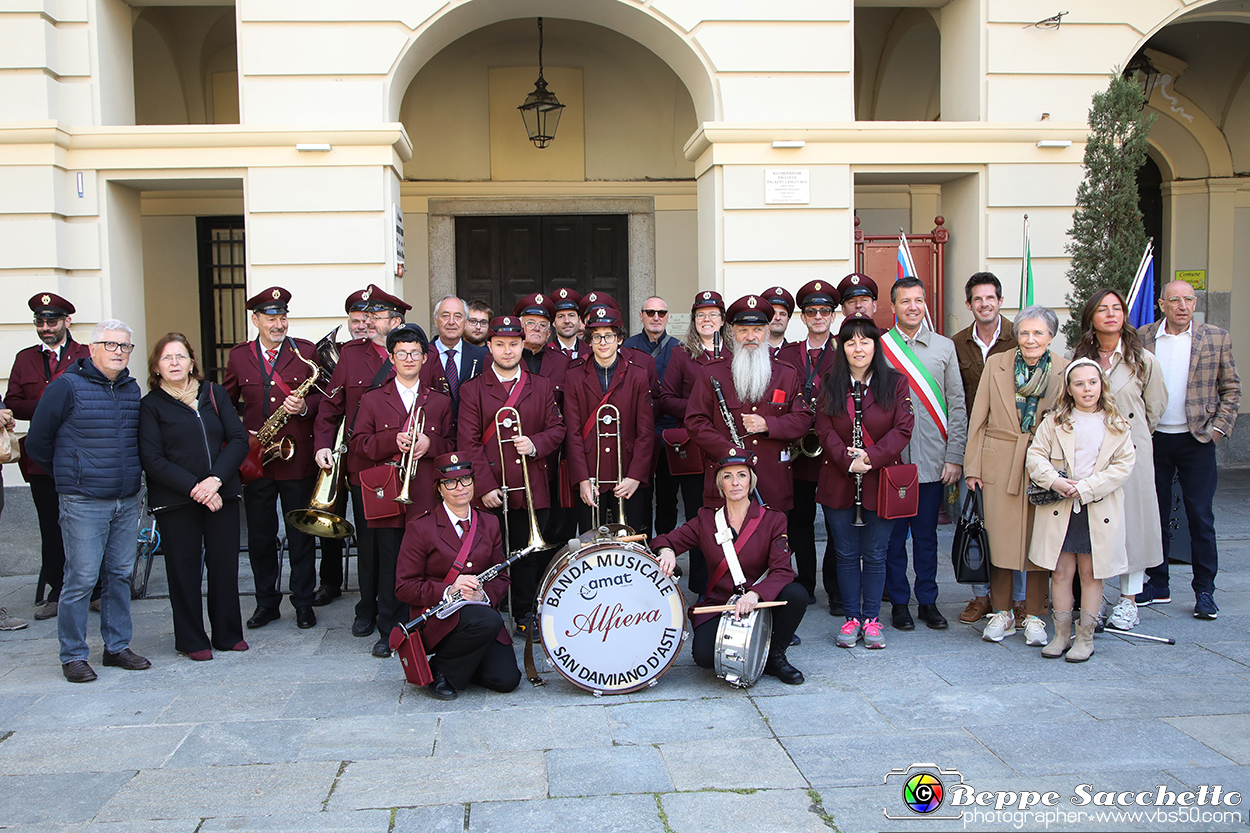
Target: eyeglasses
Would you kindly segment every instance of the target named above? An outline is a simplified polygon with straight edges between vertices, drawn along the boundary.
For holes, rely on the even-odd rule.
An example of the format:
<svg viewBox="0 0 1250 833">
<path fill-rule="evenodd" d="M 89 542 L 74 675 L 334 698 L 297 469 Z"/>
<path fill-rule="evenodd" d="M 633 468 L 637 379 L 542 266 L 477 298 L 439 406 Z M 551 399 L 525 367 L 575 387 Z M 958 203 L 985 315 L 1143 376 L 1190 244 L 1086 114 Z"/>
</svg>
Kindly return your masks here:
<svg viewBox="0 0 1250 833">
<path fill-rule="evenodd" d="M 386 320 L 393 317 L 400 317 L 397 312 L 387 311 L 383 311 L 379 312 L 371 313 L 366 316 L 373 321 L 377 321 Z"/>
<path fill-rule="evenodd" d="M 473 485 L 475 478 L 471 475 L 463 475 L 457 478 L 446 478 L 440 480 L 440 484 L 448 489 L 463 488 L 467 488 Z"/>
<path fill-rule="evenodd" d="M 643 309 L 642 311 L 646 316 L 658 318 L 668 316 L 668 310 Z"/>
<path fill-rule="evenodd" d="M 400 351 L 398 350 L 393 352 L 394 358 L 401 361 L 405 361 L 414 360 L 427 354 L 422 350 L 416 350 Z"/>
<path fill-rule="evenodd" d="M 489 326 L 489 321 L 485 319 L 472 318 L 468 318 L 466 322 L 475 326 Z"/>
<path fill-rule="evenodd" d="M 1165 303 L 1177 306 L 1182 305 L 1196 305 L 1197 300 L 1195 296 L 1179 296 L 1164 299 Z"/>
<path fill-rule="evenodd" d="M 114 341 L 98 341 L 91 344 L 101 346 L 108 352 L 120 352 L 124 354 L 130 354 L 134 349 L 135 345 L 128 343 L 122 343 Z"/>
<path fill-rule="evenodd" d="M 610 333 L 599 333 L 591 335 L 589 339 L 592 344 L 609 344 L 614 343 L 617 339 L 617 334 L 609 332 Z"/>
<path fill-rule="evenodd" d="M 716 312 L 702 312 L 696 313 L 694 317 L 696 321 L 714 321 L 722 318 L 722 314 L 718 311 Z"/>
<path fill-rule="evenodd" d="M 803 310 L 804 314 L 814 317 L 830 317 L 835 313 L 831 307 L 825 307 L 808 307 Z"/>
<path fill-rule="evenodd" d="M 538 331 L 547 330 L 550 326 L 548 322 L 544 321 L 530 321 L 522 323 L 526 330 Z"/>
<path fill-rule="evenodd" d="M 159 362 L 168 364 L 171 363 L 180 363 L 189 361 L 189 356 L 176 354 L 169 355 L 164 355 L 160 357 Z"/>
<path fill-rule="evenodd" d="M 54 328 L 59 325 L 64 321 L 64 317 L 59 317 L 55 318 L 37 318 L 33 319 L 33 323 L 38 327 L 43 327 Z"/>
</svg>

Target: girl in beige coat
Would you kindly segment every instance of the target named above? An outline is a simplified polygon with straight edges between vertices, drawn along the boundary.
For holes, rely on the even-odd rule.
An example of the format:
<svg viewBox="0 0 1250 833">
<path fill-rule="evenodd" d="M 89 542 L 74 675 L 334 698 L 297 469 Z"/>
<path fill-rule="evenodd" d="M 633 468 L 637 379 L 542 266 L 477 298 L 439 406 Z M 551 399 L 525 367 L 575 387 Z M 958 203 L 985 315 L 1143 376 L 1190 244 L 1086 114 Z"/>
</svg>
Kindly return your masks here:
<svg viewBox="0 0 1250 833">
<path fill-rule="evenodd" d="M 1042 651 L 1043 657 L 1056 658 L 1067 652 L 1067 662 L 1083 662 L 1093 653 L 1093 635 L 1102 596 L 1102 579 L 1121 574 L 1126 568 L 1123 486 L 1136 460 L 1129 423 L 1119 415 L 1106 378 L 1096 361 L 1079 358 L 1066 367 L 1064 388 L 1058 408 L 1042 417 L 1035 439 L 1026 456 L 1027 474 L 1036 485 L 1055 491 L 1066 499 L 1038 507 L 1028 556 L 1033 563 L 1053 571 L 1052 596 L 1055 637 Z M 1082 604 L 1075 643 L 1071 641 L 1073 575 L 1079 568 Z"/>
</svg>

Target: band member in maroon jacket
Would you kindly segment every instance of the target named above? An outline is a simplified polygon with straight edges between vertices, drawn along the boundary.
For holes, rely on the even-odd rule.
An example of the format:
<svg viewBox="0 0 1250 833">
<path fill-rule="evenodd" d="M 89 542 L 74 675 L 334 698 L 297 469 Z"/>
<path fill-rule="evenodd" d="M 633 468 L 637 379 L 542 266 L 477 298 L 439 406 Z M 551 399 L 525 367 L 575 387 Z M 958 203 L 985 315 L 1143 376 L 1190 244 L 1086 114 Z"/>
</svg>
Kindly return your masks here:
<svg viewBox="0 0 1250 833">
<path fill-rule="evenodd" d="M 574 290 L 566 287 L 555 290 L 549 297 L 553 306 L 554 316 L 552 323 L 555 335 L 546 349 L 563 353 L 570 360 L 589 356 L 589 345 L 578 336 L 581 326 L 581 308 L 583 297 Z"/>
<path fill-rule="evenodd" d="M 594 357 L 575 362 L 569 371 L 565 411 L 567 422 L 565 449 L 569 462 L 570 478 L 580 497 L 579 524 L 581 532 L 592 528 L 592 506 L 598 506 L 600 523 L 626 523 L 636 531 L 649 534 L 649 507 L 642 502 L 646 493 L 638 487 L 650 481 L 655 441 L 652 396 L 646 370 L 619 347 L 624 338 L 619 312 L 608 307 L 595 307 L 586 321 L 586 332 Z M 625 518 L 618 517 L 620 499 L 624 499 Z M 605 405 L 613 406 L 615 410 L 598 411 Z"/>
<path fill-rule="evenodd" d="M 815 404 L 821 380 L 832 367 L 836 351 L 836 341 L 832 336 L 831 327 L 840 299 L 837 289 L 826 281 L 812 281 L 799 289 L 798 304 L 808 334 L 806 340 L 786 344 L 780 351 L 779 360 L 789 364 L 799 372 L 806 401 Z M 792 467 L 794 475 L 794 506 L 789 513 L 789 539 L 794 552 L 798 581 L 809 591 L 809 603 L 815 602 L 816 562 L 815 526 L 816 516 L 816 492 L 821 466 L 820 457 L 792 450 Z M 832 532 L 826 523 L 825 566 L 825 586 L 833 610 L 842 606 L 837 585 Z M 820 447 L 813 426 L 803 440 L 803 448 L 812 453 Z"/>
<path fill-rule="evenodd" d="M 704 291 L 696 294 L 691 306 L 691 320 L 681 346 L 672 352 L 659 399 L 659 411 L 678 419 L 679 431 L 688 431 L 685 421 L 689 398 L 697 380 L 712 363 L 728 362 L 730 357 L 729 336 L 724 317 L 725 309 L 720 292 Z M 698 445 L 690 439 L 682 448 L 699 468 L 699 473 L 677 475 L 686 519 L 692 519 L 703 505 L 704 463 Z M 688 589 L 697 595 L 703 594 L 707 579 L 705 561 L 696 549 L 690 556 Z"/>
<path fill-rule="evenodd" d="M 390 331 L 386 340 L 396 375 L 393 380 L 363 394 L 350 446 L 358 471 L 387 463 L 399 466 L 399 480 L 402 486 L 405 458 L 410 450 L 417 463 L 409 488 L 410 505 L 395 503 L 395 516 L 366 520 L 375 540 L 374 554 L 359 558 L 361 609 L 375 613 L 380 636 L 371 652 L 382 659 L 390 655 L 389 633 L 400 622 L 401 608 L 394 594 L 397 558 L 407 520 L 435 507 L 435 473 L 433 459 L 454 447 L 450 398 L 421 384 L 419 379 L 429 342 L 422 328 L 414 324 L 405 324 Z"/>
<path fill-rule="evenodd" d="M 349 441 L 364 392 L 394 378 L 394 369 L 385 343 L 391 330 L 403 324 L 405 312 L 412 306 L 370 283 L 360 298 L 367 302 L 371 333 L 369 338 L 354 340 L 342 346 L 339 360 L 328 384 L 322 386 L 329 393 L 322 398 L 314 428 L 317 465 L 327 470 L 333 467 L 332 448 L 341 421 L 346 419 Z M 346 465 L 358 556 L 362 564 L 376 562 L 375 538 L 364 517 L 357 461 L 349 454 Z M 353 636 L 366 637 L 373 633 L 376 611 L 373 602 L 362 594 L 352 626 Z"/>
<path fill-rule="evenodd" d="M 772 305 L 773 315 L 769 323 L 769 331 L 768 340 L 770 352 L 774 360 L 778 359 L 782 348 L 788 344 L 785 335 L 795 308 L 795 297 L 783 287 L 777 286 L 765 290 L 763 297 Z"/>
<path fill-rule="evenodd" d="M 314 461 L 313 421 L 322 397 L 316 386 L 296 395 L 317 365 L 316 347 L 309 341 L 288 337 L 287 309 L 292 294 L 280 287 L 267 288 L 245 302 L 259 335 L 257 339 L 236 345 L 229 354 L 223 387 L 240 412 L 245 427 L 254 434 L 281 408 L 289 417 L 272 442 L 289 438 L 295 447 L 291 459 L 266 463 L 262 477 L 244 485 L 243 493 L 248 529 L 248 550 L 254 576 L 257 607 L 246 626 L 256 629 L 280 618 L 281 592 L 278 585 L 281 572 L 276 504 L 280 501 L 283 513 L 305 508 L 313 488 L 316 466 Z M 290 526 L 287 535 L 291 573 L 289 582 L 291 601 L 299 628 L 311 628 L 317 623 L 312 603 L 316 585 L 315 539 Z"/>
<path fill-rule="evenodd" d="M 395 596 L 409 604 L 413 619 L 452 593 L 458 593 L 468 602 L 446 618 L 432 617 L 422 627 L 422 641 L 427 652 L 432 652 L 430 693 L 441 700 L 453 700 L 471 681 L 497 692 L 513 692 L 521 677 L 508 633 L 498 609 L 511 580 L 506 570 L 483 586 L 477 577 L 483 570 L 505 561 L 498 519 L 493 514 L 472 509 L 475 492 L 473 465 L 464 453 L 450 452 L 435 459 L 439 505 L 410 521 L 398 559 Z"/>
<path fill-rule="evenodd" d="M 748 615 L 760 601 L 782 601 L 787 604 L 773 609 L 771 643 L 764 672 L 792 686 L 805 682 L 802 673 L 788 662 L 786 651 L 805 613 L 807 593 L 795 580 L 787 538 L 785 514 L 760 505 L 750 498 L 757 485 L 756 456 L 739 447 L 728 447 L 716 463 L 716 486 L 725 503 L 723 509 L 701 508 L 696 517 L 675 530 L 650 541 L 665 574 L 672 576 L 676 554 L 698 548 L 707 560 L 712 579 L 705 599 L 708 605 L 725 605 L 736 595 L 734 616 Z M 717 613 L 692 616 L 694 635 L 691 651 L 698 666 L 713 668 L 718 626 Z M 734 570 L 728 562 L 724 546 L 718 539 L 718 527 L 722 525 L 730 534 L 744 581 L 740 587 L 735 587 Z"/>
<path fill-rule="evenodd" d="M 460 415 L 457 426 L 457 447 L 473 462 L 478 500 L 487 510 L 506 512 L 505 527 L 509 537 L 508 552 L 524 548 L 529 540 L 529 524 L 521 456 L 526 457 L 532 504 L 540 531 L 546 523 L 551 502 L 548 484 L 547 458 L 564 442 L 565 426 L 549 380 L 525 371 L 522 366 L 523 328 L 518 318 L 510 316 L 493 319 L 487 344 L 492 357 L 491 368 L 462 386 Z M 539 579 L 550 559 L 551 551 L 526 557 L 513 568 L 512 613 L 522 634 L 527 626 Z M 502 426 L 502 445 L 496 426 L 497 413 L 507 405 L 517 410 L 517 415 L 506 414 L 499 419 L 519 417 L 520 425 Z M 506 509 L 502 486 L 508 486 Z"/>
<path fill-rule="evenodd" d="M 911 436 L 914 420 L 906 377 L 891 368 L 880 347 L 881 333 L 867 313 L 856 313 L 844 321 L 837 336 L 838 349 L 833 366 L 820 391 L 816 425 L 823 452 L 817 498 L 834 533 L 838 578 L 846 619 L 836 640 L 839 647 L 853 648 L 861 634 L 867 648 L 885 648 L 885 642 L 878 616 L 883 597 L 887 545 L 895 521 L 878 518 L 876 509 L 881 467 L 899 462 Z M 861 392 L 862 440 L 854 443 L 853 427 L 855 412 L 853 396 Z M 863 475 L 859 495 L 863 525 L 855 526 L 857 492 L 855 475 Z"/>
<path fill-rule="evenodd" d="M 34 314 L 34 322 L 40 343 L 17 352 L 10 374 L 4 401 L 16 420 L 30 420 L 46 386 L 79 359 L 90 357 L 89 347 L 73 340 L 70 328 L 75 306 L 55 293 L 45 292 L 30 297 L 28 305 Z M 38 518 L 42 542 L 42 563 L 37 585 L 35 619 L 42 620 L 55 616 L 63 578 L 65 555 L 59 519 L 59 499 L 52 476 L 41 469 L 26 455 L 24 436 L 19 443 L 22 454 L 18 462 L 19 470 L 30 487 Z M 93 600 L 100 598 L 98 591 L 93 594 Z"/>
<path fill-rule="evenodd" d="M 717 450 L 731 443 L 732 436 L 721 409 L 714 382 L 718 384 L 743 445 L 756 454 L 761 498 L 770 507 L 786 513 L 793 505 L 793 487 L 789 445 L 806 434 L 811 427 L 813 415 L 797 372 L 787 364 L 772 361 L 766 345 L 767 327 L 773 308 L 760 295 L 747 295 L 734 302 L 727 311 L 735 346 L 732 361 L 708 365 L 706 374 L 695 382 L 686 413 L 686 426 L 709 462 L 705 469 L 704 505 L 719 505 L 714 466 Z"/>
</svg>

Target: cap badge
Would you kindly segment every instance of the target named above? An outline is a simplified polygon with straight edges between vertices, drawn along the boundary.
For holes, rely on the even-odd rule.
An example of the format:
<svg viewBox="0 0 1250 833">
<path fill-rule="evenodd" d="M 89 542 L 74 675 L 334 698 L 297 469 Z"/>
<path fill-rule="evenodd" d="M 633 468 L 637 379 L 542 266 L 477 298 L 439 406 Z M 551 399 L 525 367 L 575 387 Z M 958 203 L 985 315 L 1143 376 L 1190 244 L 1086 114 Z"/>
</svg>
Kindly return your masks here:
<svg viewBox="0 0 1250 833">
<path fill-rule="evenodd" d="M 853 285 L 857 285 L 860 283 L 860 279 L 858 275 L 851 275 L 851 282 Z"/>
<path fill-rule="evenodd" d="M 458 457 L 455 453 L 450 456 L 450 462 L 454 464 L 458 463 Z"/>
<path fill-rule="evenodd" d="M 568 296 L 568 290 L 566 289 L 561 289 L 558 295 L 562 298 L 567 298 Z"/>
<path fill-rule="evenodd" d="M 783 291 L 782 287 L 777 287 L 773 290 L 774 294 L 781 295 Z"/>
<path fill-rule="evenodd" d="M 709 292 L 704 292 L 703 295 L 703 299 L 708 301 L 711 297 L 711 293 Z"/>
<path fill-rule="evenodd" d="M 372 291 L 372 286 L 363 291 L 361 295 L 362 300 L 367 301 L 370 299 Z"/>
<path fill-rule="evenodd" d="M 271 294 L 274 300 L 280 299 L 281 295 L 280 291 L 275 288 Z"/>
<path fill-rule="evenodd" d="M 535 302 L 540 305 L 544 303 L 543 295 L 539 294 L 535 296 Z"/>
<path fill-rule="evenodd" d="M 41 298 L 41 304 L 47 305 L 51 303 L 51 298 L 49 294 L 44 294 Z"/>
<path fill-rule="evenodd" d="M 821 291 L 822 289 L 822 285 L 819 281 L 814 285 L 814 289 L 817 291 Z"/>
<path fill-rule="evenodd" d="M 506 325 L 510 325 L 511 321 L 509 317 L 504 317 L 503 320 L 503 324 Z"/>
<path fill-rule="evenodd" d="M 757 302 L 754 296 L 750 296 L 747 301 L 747 306 L 753 309 L 757 306 Z"/>
</svg>

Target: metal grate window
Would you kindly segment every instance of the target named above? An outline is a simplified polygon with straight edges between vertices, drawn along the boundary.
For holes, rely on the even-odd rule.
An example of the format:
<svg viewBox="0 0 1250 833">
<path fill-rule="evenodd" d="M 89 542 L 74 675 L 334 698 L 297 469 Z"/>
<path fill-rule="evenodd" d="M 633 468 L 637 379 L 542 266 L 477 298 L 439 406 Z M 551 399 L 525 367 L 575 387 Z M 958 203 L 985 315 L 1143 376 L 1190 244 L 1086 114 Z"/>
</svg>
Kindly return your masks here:
<svg viewBox="0 0 1250 833">
<path fill-rule="evenodd" d="M 200 281 L 200 301 L 202 349 L 201 361 L 206 378 L 222 382 L 230 348 L 247 339 L 245 230 L 243 217 L 199 217 L 197 221 Z"/>
</svg>

